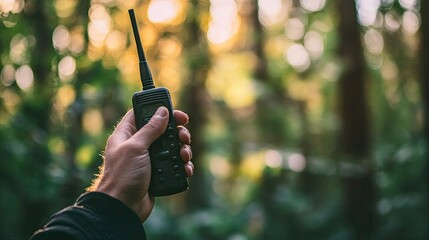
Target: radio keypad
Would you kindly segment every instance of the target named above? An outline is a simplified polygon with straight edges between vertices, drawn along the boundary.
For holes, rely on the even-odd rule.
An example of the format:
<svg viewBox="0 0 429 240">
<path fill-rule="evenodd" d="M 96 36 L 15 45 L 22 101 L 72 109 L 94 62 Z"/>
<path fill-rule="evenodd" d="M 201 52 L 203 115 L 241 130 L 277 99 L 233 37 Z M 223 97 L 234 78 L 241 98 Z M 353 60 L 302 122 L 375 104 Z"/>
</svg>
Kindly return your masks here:
<svg viewBox="0 0 429 240">
<path fill-rule="evenodd" d="M 180 154 L 180 152 L 176 149 L 178 146 L 175 141 L 176 138 L 174 128 L 171 124 L 169 124 L 164 134 L 168 137 L 163 139 L 165 139 L 163 143 L 164 149 L 170 149 L 168 150 L 161 150 L 156 154 L 156 158 L 168 161 L 169 160 L 174 163 L 171 168 L 171 164 L 166 162 L 166 163 L 161 165 L 156 171 L 158 183 L 163 184 L 168 184 L 169 180 L 164 176 L 172 176 L 172 180 L 176 181 L 181 179 L 181 175 L 178 171 L 181 169 L 180 164 L 176 162 L 180 159 L 175 153 Z M 168 174 L 169 171 L 172 171 L 172 174 Z"/>
</svg>

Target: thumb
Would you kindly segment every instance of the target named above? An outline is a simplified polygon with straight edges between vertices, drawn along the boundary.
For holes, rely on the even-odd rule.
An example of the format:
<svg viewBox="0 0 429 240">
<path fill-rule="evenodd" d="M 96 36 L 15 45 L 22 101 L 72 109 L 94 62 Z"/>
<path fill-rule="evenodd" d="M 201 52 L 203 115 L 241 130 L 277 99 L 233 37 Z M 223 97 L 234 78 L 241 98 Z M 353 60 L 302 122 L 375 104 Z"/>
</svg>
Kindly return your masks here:
<svg viewBox="0 0 429 240">
<path fill-rule="evenodd" d="M 133 137 L 133 138 L 137 138 L 139 142 L 141 142 L 142 146 L 144 149 L 148 149 L 151 144 L 165 132 L 168 123 L 169 115 L 168 109 L 166 107 L 160 106 L 151 118 L 149 122 L 142 127 Z"/>
</svg>

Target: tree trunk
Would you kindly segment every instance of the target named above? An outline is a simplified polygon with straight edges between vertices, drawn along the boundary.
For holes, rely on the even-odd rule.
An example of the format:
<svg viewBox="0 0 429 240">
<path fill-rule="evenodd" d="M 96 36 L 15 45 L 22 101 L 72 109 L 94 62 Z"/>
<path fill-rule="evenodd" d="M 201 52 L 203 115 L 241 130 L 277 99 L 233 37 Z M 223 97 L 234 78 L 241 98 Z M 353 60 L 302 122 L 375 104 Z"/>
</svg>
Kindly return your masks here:
<svg viewBox="0 0 429 240">
<path fill-rule="evenodd" d="M 67 118 L 70 124 L 66 129 L 66 139 L 67 145 L 65 159 L 67 170 L 65 182 L 61 187 L 61 197 L 66 201 L 77 198 L 82 192 L 82 182 L 79 178 L 79 171 L 76 162 L 76 157 L 83 135 L 83 115 L 86 108 L 86 103 L 83 97 L 82 88 L 84 82 L 89 82 L 89 73 L 85 72 L 78 72 L 74 86 L 76 93 L 76 97 L 74 101 L 70 106 L 68 110 L 68 114 Z M 88 19 L 88 11 L 90 7 L 90 2 L 85 1 L 81 1 L 78 5 L 75 18 L 77 19 L 76 24 L 83 24 L 85 35 L 85 43 L 88 43 L 87 29 Z"/>
<path fill-rule="evenodd" d="M 421 30 L 420 63 L 421 64 L 420 68 L 421 70 L 420 77 L 422 93 L 422 98 L 424 118 L 424 128 L 423 135 L 425 143 L 426 148 L 426 165 L 422 174 L 426 174 L 426 191 L 427 189 L 426 197 L 427 199 L 426 206 L 429 211 L 429 175 L 427 174 L 429 170 L 429 112 L 429 68 L 427 65 L 429 62 L 429 5 L 428 1 L 421 1 L 420 15 L 422 23 L 420 28 Z M 429 236 L 429 232 L 425 233 Z"/>
<path fill-rule="evenodd" d="M 337 0 L 339 17 L 338 22 L 339 43 L 338 50 L 339 58 L 344 65 L 343 70 L 338 83 L 339 99 L 339 115 L 341 123 L 339 153 L 343 161 L 341 164 L 349 164 L 353 171 L 343 172 L 344 181 L 345 213 L 353 235 L 353 239 L 371 239 L 373 235 L 376 220 L 375 217 L 375 187 L 370 158 L 370 134 L 369 111 L 365 92 L 366 88 L 365 81 L 365 66 L 356 9 L 355 1 L 351 0 Z"/>
<path fill-rule="evenodd" d="M 28 147 L 27 152 L 29 159 L 24 165 L 33 171 L 26 174 L 35 180 L 43 183 L 38 191 L 45 192 L 48 185 L 48 175 L 45 171 L 45 167 L 53 160 L 46 145 L 47 137 L 50 131 L 50 115 L 52 98 L 54 93 L 53 86 L 53 82 L 50 75 L 51 71 L 51 62 L 54 55 L 51 38 L 52 34 L 52 28 L 49 23 L 49 15 L 45 12 L 44 1 L 39 0 L 34 3 L 33 8 L 24 15 L 26 20 L 29 22 L 35 38 L 35 45 L 31 54 L 30 67 L 31 65 L 34 75 L 34 91 L 30 97 L 24 101 L 20 111 L 26 120 L 30 118 L 33 125 L 31 130 L 23 141 L 27 141 Z M 42 216 L 48 215 L 48 206 L 55 200 L 42 196 L 29 195 L 27 191 L 23 189 L 22 196 L 27 199 L 22 207 L 26 213 L 26 217 L 20 232 L 27 235 L 42 224 Z M 36 135 L 40 137 L 37 142 L 34 137 L 27 136 Z"/>
<path fill-rule="evenodd" d="M 187 84 L 183 89 L 181 100 L 181 105 L 183 109 L 190 117 L 190 121 L 187 127 L 192 135 L 192 143 L 193 161 L 195 168 L 194 176 L 190 180 L 190 188 L 187 193 L 187 202 L 193 204 L 187 204 L 188 211 L 199 209 L 209 206 L 209 195 L 204 164 L 204 154 L 206 146 L 204 139 L 204 128 L 207 122 L 208 93 L 205 86 L 206 80 L 210 66 L 210 57 L 208 53 L 208 46 L 203 33 L 200 28 L 199 23 L 199 14 L 202 2 L 196 0 L 190 2 L 190 8 L 185 28 L 188 32 L 184 36 L 184 45 L 188 75 Z"/>
<path fill-rule="evenodd" d="M 259 143 L 263 146 L 285 146 L 287 141 L 287 117 L 284 113 L 292 108 L 295 109 L 298 105 L 286 95 L 285 87 L 280 79 L 276 79 L 269 71 L 267 64 L 267 57 L 264 50 L 267 37 L 259 18 L 258 0 L 252 0 L 252 6 L 248 18 L 253 32 L 252 36 L 253 42 L 252 50 L 256 60 L 256 64 L 253 72 L 253 76 L 256 82 L 266 91 L 257 98 L 255 105 L 255 111 L 256 129 Z M 294 229 L 295 237 L 300 231 L 299 224 L 293 220 L 294 216 L 279 206 L 278 199 L 279 189 L 285 184 L 285 180 L 287 173 L 286 169 L 281 169 L 278 173 L 265 169 L 261 177 L 256 198 L 264 212 L 264 228 L 258 233 L 254 233 L 261 239 L 280 239 L 284 237 L 283 233 L 287 230 Z M 287 228 L 285 224 L 289 225 Z"/>
</svg>

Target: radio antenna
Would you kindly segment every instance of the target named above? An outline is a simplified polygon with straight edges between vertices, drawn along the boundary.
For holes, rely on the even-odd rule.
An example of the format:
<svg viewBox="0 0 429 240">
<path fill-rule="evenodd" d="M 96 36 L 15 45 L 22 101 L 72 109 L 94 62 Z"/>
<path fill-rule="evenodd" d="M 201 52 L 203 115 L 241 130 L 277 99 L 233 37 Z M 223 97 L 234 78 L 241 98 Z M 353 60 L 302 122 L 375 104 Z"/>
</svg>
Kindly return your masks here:
<svg viewBox="0 0 429 240">
<path fill-rule="evenodd" d="M 144 90 L 146 90 L 151 89 L 155 87 L 153 81 L 153 80 L 144 52 L 139 33 L 139 29 L 138 28 L 137 23 L 133 9 L 128 10 L 133 30 L 135 41 L 137 48 L 139 63 L 140 77 L 143 89 Z"/>
</svg>

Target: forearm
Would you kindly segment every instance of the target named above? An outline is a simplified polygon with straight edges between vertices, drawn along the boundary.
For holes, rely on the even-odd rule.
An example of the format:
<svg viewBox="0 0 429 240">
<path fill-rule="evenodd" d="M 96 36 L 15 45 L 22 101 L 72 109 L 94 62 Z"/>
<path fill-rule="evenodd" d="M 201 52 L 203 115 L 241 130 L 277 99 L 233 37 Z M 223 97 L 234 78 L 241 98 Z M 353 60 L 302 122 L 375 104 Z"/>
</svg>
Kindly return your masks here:
<svg viewBox="0 0 429 240">
<path fill-rule="evenodd" d="M 96 240 L 117 239 L 126 239 L 139 240 L 146 239 L 145 233 L 138 216 L 129 208 L 120 201 L 103 193 L 97 192 L 91 192 L 82 195 L 74 205 L 66 208 L 53 215 L 47 225 L 37 231 L 30 240 L 70 239 L 92 239 Z"/>
</svg>

